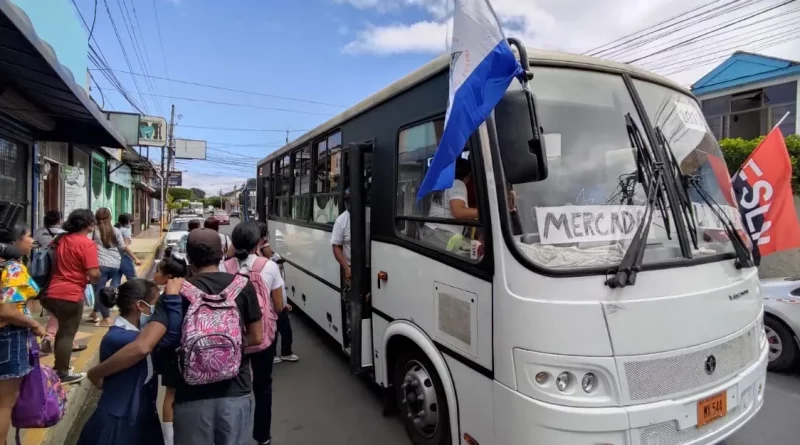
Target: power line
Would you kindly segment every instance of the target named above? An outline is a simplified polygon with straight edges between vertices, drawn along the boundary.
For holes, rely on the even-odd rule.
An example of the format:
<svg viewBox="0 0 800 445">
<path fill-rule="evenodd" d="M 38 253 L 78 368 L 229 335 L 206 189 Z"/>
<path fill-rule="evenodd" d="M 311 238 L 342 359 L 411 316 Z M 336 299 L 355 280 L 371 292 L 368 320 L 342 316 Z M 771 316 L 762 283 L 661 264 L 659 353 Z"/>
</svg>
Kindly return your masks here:
<svg viewBox="0 0 800 445">
<path fill-rule="evenodd" d="M 649 34 L 638 37 L 628 45 L 603 54 L 603 57 L 610 58 L 615 58 L 630 57 L 643 49 L 647 49 L 645 45 L 657 41 L 666 37 L 670 37 L 675 35 L 681 31 L 747 7 L 754 3 L 763 0 L 746 0 L 742 3 L 741 0 L 733 0 L 731 2 L 718 6 L 676 23 L 671 24 Z"/>
<path fill-rule="evenodd" d="M 196 126 L 181 124 L 180 127 L 187 128 L 192 128 L 212 130 L 227 131 L 257 132 L 275 132 L 284 133 L 288 130 L 284 129 L 264 129 L 242 128 L 215 127 L 207 126 Z M 292 132 L 300 132 L 304 133 L 310 130 L 289 130 Z"/>
<path fill-rule="evenodd" d="M 205 103 L 219 105 L 238 107 L 258 109 L 291 113 L 297 113 L 309 115 L 328 116 L 333 116 L 331 113 L 322 113 L 310 111 L 290 109 L 270 107 L 266 107 L 255 105 L 234 103 L 208 100 L 195 98 L 166 95 L 162 95 L 149 93 L 138 93 L 142 95 L 167 98 L 175 100 L 184 100 L 194 102 Z"/>
<path fill-rule="evenodd" d="M 284 96 L 270 94 L 250 91 L 242 90 L 215 85 L 205 84 L 197 82 L 173 79 L 167 77 L 153 76 L 135 72 L 116 69 L 109 69 L 112 71 L 123 73 L 133 76 L 148 77 L 155 79 L 171 82 L 208 88 L 227 91 L 259 96 L 291 101 L 342 108 L 346 108 L 346 106 L 311 100 L 302 99 Z"/>
<path fill-rule="evenodd" d="M 642 60 L 686 45 L 715 32 L 727 26 L 735 25 L 749 19 L 784 6 L 795 1 L 796 0 L 787 0 L 775 5 L 755 12 L 747 16 L 736 19 L 731 22 L 725 23 L 711 30 L 692 37 L 686 40 L 656 51 L 644 56 L 638 57 L 624 63 L 632 64 Z"/>
<path fill-rule="evenodd" d="M 127 33 L 137 61 L 138 61 L 140 69 L 146 73 L 148 72 L 148 65 L 145 56 L 145 50 L 141 47 L 145 46 L 136 32 L 136 22 L 128 9 L 128 3 L 124 0 L 115 0 L 123 18 L 123 24 Z M 154 106 L 154 111 L 163 115 L 163 105 L 151 95 L 151 102 Z M 149 92 L 155 94 L 155 88 L 151 79 L 145 78 L 145 85 Z"/>
<path fill-rule="evenodd" d="M 790 22 L 797 21 L 798 16 L 790 16 L 800 11 L 800 7 L 783 14 L 779 14 L 739 28 L 727 30 L 716 35 L 718 37 L 733 32 L 737 32 L 755 25 L 764 25 L 747 33 L 735 35 L 711 42 L 707 46 L 703 46 L 683 51 L 677 56 L 678 60 L 674 57 L 665 58 L 643 63 L 641 66 L 650 70 L 654 70 L 684 60 L 700 56 L 709 49 L 708 46 L 714 46 L 710 49 L 719 49 L 719 45 L 734 42 L 745 42 L 756 36 L 769 32 L 784 28 L 786 26 L 778 26 Z M 770 23 L 766 23 L 778 18 L 788 18 L 789 19 Z"/>
<path fill-rule="evenodd" d="M 739 36 L 726 44 L 724 41 L 714 43 L 708 47 L 699 48 L 702 52 L 687 53 L 682 57 L 649 67 L 647 69 L 654 71 L 662 69 L 666 69 L 687 63 L 691 64 L 696 62 L 698 59 L 722 53 L 728 54 L 733 50 L 739 48 L 743 44 L 746 46 L 772 39 L 784 37 L 798 32 L 797 26 L 800 22 L 796 20 L 783 26 L 777 27 L 771 25 L 769 30 L 744 36 Z M 782 29 L 787 28 L 787 25 L 790 29 L 776 33 L 774 32 Z M 767 34 L 766 37 L 758 38 L 757 37 Z"/>
<path fill-rule="evenodd" d="M 715 0 L 705 4 L 671 17 L 649 26 L 638 30 L 594 48 L 584 52 L 581 54 L 596 57 L 605 57 L 603 54 L 626 45 L 644 37 L 649 34 L 656 33 L 675 25 L 677 23 L 670 23 L 686 15 L 704 8 L 720 1 L 721 0 Z M 660 28 L 661 25 L 667 25 Z"/>
<path fill-rule="evenodd" d="M 133 13 L 132 15 L 133 19 L 131 21 L 131 14 L 128 10 L 128 4 L 126 0 L 122 0 L 122 4 L 124 7 L 125 14 L 127 14 L 130 21 L 130 28 L 134 37 L 136 42 L 138 43 L 139 49 L 141 68 L 144 72 L 149 74 L 152 70 L 148 54 L 146 42 L 144 38 L 137 12 L 135 6 L 135 1 L 130 1 L 130 6 Z M 158 89 L 155 83 L 152 79 L 146 79 L 150 89 L 151 93 L 158 93 Z M 162 101 L 157 101 L 157 109 L 159 109 L 162 115 L 165 115 Z"/>
<path fill-rule="evenodd" d="M 89 58 L 95 66 L 102 67 L 101 63 L 107 64 L 105 57 L 100 48 L 96 49 L 89 42 L 89 47 L 90 51 Z M 95 23 L 90 27 L 84 17 L 74 0 L 72 0 L 73 5 L 89 35 L 89 39 L 97 45 L 97 42 L 93 34 L 94 26 Z M 119 80 L 113 72 L 103 72 L 104 77 L 113 85 L 111 86 L 121 85 Z M 144 114 L 136 103 L 131 100 L 127 95 L 123 94 L 123 96 L 131 105 L 135 109 L 141 113 Z M 97 60 L 92 60 L 93 53 Z M 96 17 L 96 8 L 95 10 L 95 19 Z"/>
<path fill-rule="evenodd" d="M 156 20 L 157 34 L 161 52 L 162 61 L 164 66 L 164 70 L 166 77 L 169 77 L 168 65 L 167 64 L 163 41 L 159 16 L 156 4 L 156 0 L 152 0 L 153 8 L 153 13 Z M 172 94 L 171 85 L 168 83 L 167 85 L 169 93 Z"/>
<path fill-rule="evenodd" d="M 659 74 L 666 76 L 681 73 L 717 62 L 728 58 L 731 55 L 726 51 L 724 55 L 713 56 L 708 58 L 690 61 L 678 66 L 673 66 L 667 71 Z M 752 52 L 771 47 L 783 43 L 800 38 L 800 34 L 796 32 L 788 32 L 773 36 L 772 36 L 767 40 L 756 46 L 747 49 Z"/>
<path fill-rule="evenodd" d="M 127 66 L 132 70 L 131 62 L 126 49 L 123 43 L 109 6 L 107 0 L 103 0 L 105 8 L 109 17 L 112 27 L 122 51 L 123 57 L 125 60 Z M 136 90 L 143 102 L 143 106 L 145 110 L 149 115 L 149 111 L 136 79 L 133 79 L 134 85 Z"/>
</svg>

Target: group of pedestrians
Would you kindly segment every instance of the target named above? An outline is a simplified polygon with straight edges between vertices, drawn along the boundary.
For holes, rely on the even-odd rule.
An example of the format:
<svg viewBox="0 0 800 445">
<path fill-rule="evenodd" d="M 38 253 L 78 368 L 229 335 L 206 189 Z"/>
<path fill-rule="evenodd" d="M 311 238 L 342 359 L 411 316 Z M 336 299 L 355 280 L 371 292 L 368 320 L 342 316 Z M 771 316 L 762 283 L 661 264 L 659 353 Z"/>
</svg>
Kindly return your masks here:
<svg viewBox="0 0 800 445">
<path fill-rule="evenodd" d="M 189 233 L 176 247 L 185 257 L 175 258 L 168 252 L 158 266 L 153 283 L 136 278 L 117 288 L 107 288 L 99 294 L 106 305 L 117 305 L 120 316 L 101 343 L 100 354 L 101 363 L 89 370 L 89 379 L 104 390 L 95 412 L 82 431 L 79 445 L 120 444 L 200 444 L 234 445 L 249 443 L 249 435 L 259 444 L 271 444 L 272 370 L 279 357 L 276 352 L 279 318 L 288 321 L 284 282 L 277 259 L 269 249 L 266 227 L 258 222 L 243 222 L 235 227 L 230 238 L 219 233 L 213 221 L 207 221 L 201 229 L 198 221 L 191 224 Z M 160 428 L 156 401 L 158 374 L 166 391 Z M 288 341 L 281 354 L 288 360 L 298 360 L 290 349 L 291 334 L 289 327 Z M 158 298 L 158 286 L 163 286 L 163 294 Z"/>
</svg>

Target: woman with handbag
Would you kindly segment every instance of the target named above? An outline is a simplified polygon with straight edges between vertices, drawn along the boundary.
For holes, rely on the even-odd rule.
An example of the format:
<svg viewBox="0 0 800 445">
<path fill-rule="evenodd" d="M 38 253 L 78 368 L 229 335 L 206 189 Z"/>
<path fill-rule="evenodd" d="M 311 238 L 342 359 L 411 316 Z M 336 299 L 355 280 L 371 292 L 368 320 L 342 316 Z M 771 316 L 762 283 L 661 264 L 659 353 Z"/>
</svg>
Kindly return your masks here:
<svg viewBox="0 0 800 445">
<path fill-rule="evenodd" d="M 16 402 L 22 380 L 32 369 L 29 359 L 29 336 L 31 332 L 38 336 L 44 336 L 44 328 L 37 322 L 31 318 L 27 308 L 27 301 L 39 294 L 39 288 L 29 274 L 25 265 L 16 260 L 0 260 L 2 287 L 2 302 L 0 306 L 0 343 L 8 346 L 0 348 L 0 443 L 5 444 L 11 422 L 11 414 Z M 26 225 L 18 224 L 11 228 L 0 230 L 0 242 L 14 246 L 24 256 L 30 255 L 33 243 L 30 229 Z"/>
</svg>

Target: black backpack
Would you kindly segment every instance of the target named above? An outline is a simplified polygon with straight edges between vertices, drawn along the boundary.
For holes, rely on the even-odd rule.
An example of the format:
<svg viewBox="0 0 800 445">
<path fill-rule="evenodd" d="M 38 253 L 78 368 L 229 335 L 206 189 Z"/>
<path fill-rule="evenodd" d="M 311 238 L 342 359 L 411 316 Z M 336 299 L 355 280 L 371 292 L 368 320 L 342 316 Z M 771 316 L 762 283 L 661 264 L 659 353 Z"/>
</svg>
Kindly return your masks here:
<svg viewBox="0 0 800 445">
<path fill-rule="evenodd" d="M 29 270 L 31 277 L 36 283 L 40 289 L 39 298 L 44 297 L 46 293 L 46 290 L 50 283 L 52 276 L 55 271 L 56 252 L 57 242 L 60 238 L 62 234 L 57 234 L 48 247 L 35 253 L 32 257 Z"/>
</svg>

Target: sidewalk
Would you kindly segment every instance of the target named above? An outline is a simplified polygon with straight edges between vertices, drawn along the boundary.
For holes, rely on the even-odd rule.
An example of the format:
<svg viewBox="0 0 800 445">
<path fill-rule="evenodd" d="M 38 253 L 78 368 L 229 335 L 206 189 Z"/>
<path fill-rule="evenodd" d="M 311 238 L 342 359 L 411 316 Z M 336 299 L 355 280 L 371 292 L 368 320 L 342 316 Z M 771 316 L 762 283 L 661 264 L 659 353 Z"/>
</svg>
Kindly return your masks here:
<svg viewBox="0 0 800 445">
<path fill-rule="evenodd" d="M 81 409 L 87 399 L 98 391 L 85 379 L 78 384 L 68 386 L 69 393 L 65 417 L 56 426 L 45 429 L 21 430 L 21 444 L 26 445 L 61 445 L 69 433 L 73 423 L 81 413 Z M 93 324 L 83 321 L 75 339 L 75 343 L 88 345 L 86 350 L 71 354 L 71 364 L 77 372 L 85 372 L 97 363 L 100 342 L 108 329 L 95 327 Z M 143 263 L 136 268 L 138 277 L 147 277 L 153 267 L 160 246 L 164 236 L 157 225 L 134 237 L 130 247 Z M 54 363 L 54 355 L 50 354 L 41 358 L 41 364 L 52 367 Z M 14 436 L 15 431 L 12 427 L 7 439 L 7 444 L 15 444 Z M 40 318 L 40 313 L 35 313 L 34 317 L 44 326 L 47 322 L 47 316 Z M 87 307 L 84 311 L 84 321 L 92 309 Z"/>
</svg>

